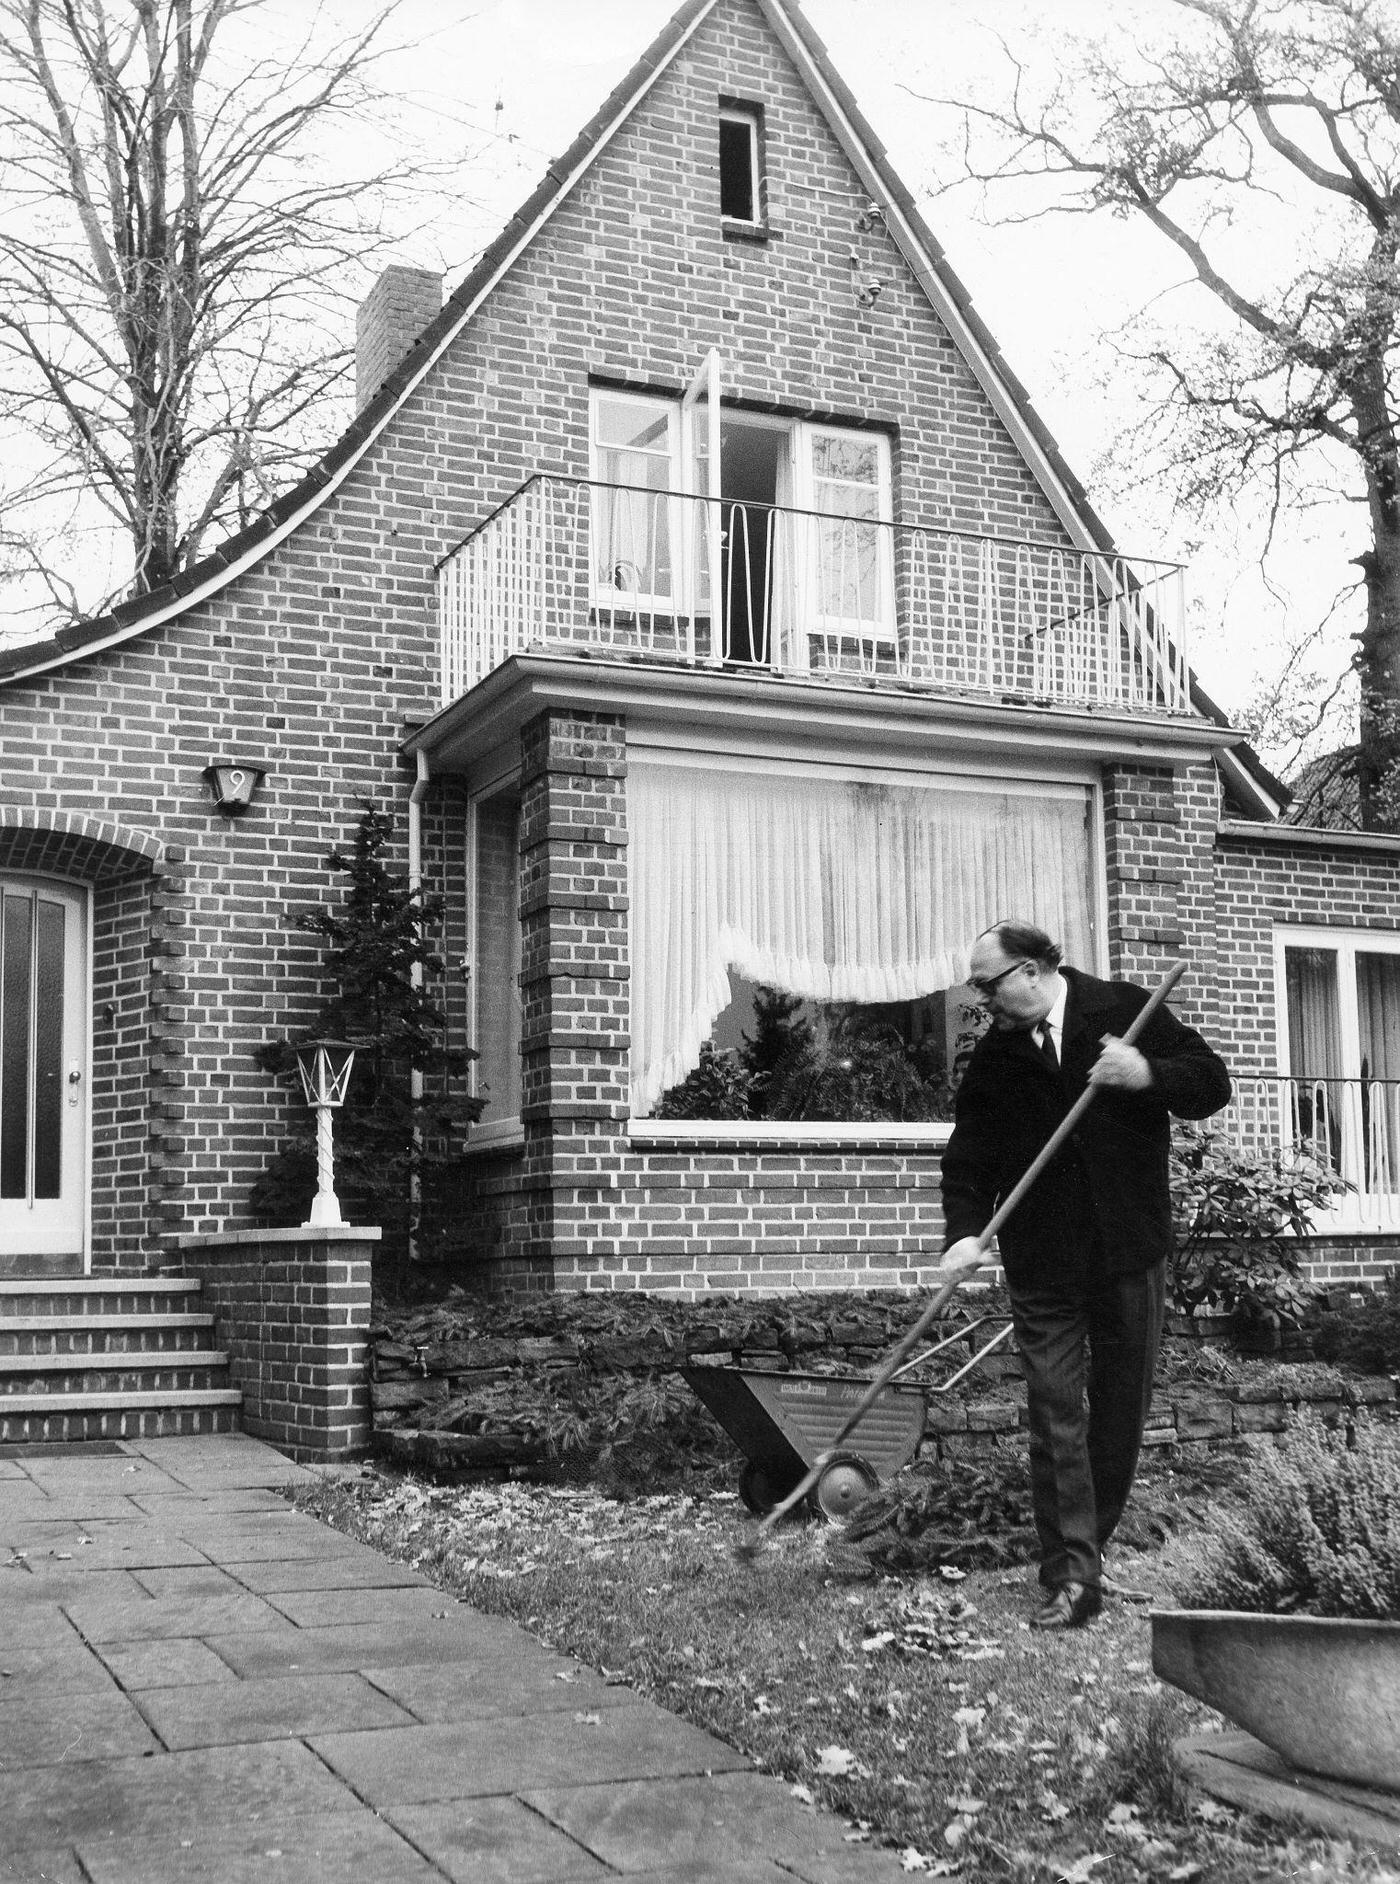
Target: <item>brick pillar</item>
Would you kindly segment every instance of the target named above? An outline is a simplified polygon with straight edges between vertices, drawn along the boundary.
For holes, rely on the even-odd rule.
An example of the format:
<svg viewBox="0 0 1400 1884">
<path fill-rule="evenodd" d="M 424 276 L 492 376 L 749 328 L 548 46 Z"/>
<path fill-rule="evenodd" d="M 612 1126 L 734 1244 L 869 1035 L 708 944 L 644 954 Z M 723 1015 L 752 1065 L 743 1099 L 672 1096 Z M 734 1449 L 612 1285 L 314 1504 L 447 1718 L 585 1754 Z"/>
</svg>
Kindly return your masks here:
<svg viewBox="0 0 1400 1884">
<path fill-rule="evenodd" d="M 527 1219 L 526 1260 L 552 1271 L 554 1281 L 576 1282 L 590 1270 L 602 1275 L 616 1245 L 611 1202 L 629 1107 L 629 998 L 625 723 L 615 716 L 549 710 L 532 721 L 522 733 L 521 877 L 522 1112 Z"/>
<path fill-rule="evenodd" d="M 1209 1032 L 1218 1018 L 1218 984 L 1213 892 L 1213 838 L 1216 816 L 1212 768 L 1121 764 L 1104 768 L 1104 797 L 1110 974 L 1154 986 L 1171 962 L 1184 956 L 1190 966 L 1172 1001 L 1177 1012 Z"/>
<path fill-rule="evenodd" d="M 370 1397 L 366 1366 L 373 1250 L 382 1235 L 378 1227 L 307 1227 L 190 1236 L 173 1239 L 183 1273 L 200 1278 L 204 1306 L 215 1315 L 216 1337 L 229 1353 L 231 1380 L 243 1392 L 242 1428 L 304 1462 L 330 1462 L 365 1450 L 371 1439 Z"/>
</svg>

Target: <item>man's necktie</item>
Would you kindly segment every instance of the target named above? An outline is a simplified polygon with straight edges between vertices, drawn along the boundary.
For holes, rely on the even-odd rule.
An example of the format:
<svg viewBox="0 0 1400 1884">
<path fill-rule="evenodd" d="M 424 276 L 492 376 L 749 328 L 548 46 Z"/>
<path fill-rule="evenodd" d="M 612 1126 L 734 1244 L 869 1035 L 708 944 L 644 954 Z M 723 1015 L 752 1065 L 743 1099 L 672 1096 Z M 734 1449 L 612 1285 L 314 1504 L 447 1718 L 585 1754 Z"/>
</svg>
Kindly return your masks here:
<svg viewBox="0 0 1400 1884">
<path fill-rule="evenodd" d="M 1037 1043 L 1041 1056 L 1049 1067 L 1058 1075 L 1060 1068 L 1058 1056 L 1055 1049 L 1050 1028 L 1043 1023 L 1037 1026 L 1036 1031 Z"/>
</svg>

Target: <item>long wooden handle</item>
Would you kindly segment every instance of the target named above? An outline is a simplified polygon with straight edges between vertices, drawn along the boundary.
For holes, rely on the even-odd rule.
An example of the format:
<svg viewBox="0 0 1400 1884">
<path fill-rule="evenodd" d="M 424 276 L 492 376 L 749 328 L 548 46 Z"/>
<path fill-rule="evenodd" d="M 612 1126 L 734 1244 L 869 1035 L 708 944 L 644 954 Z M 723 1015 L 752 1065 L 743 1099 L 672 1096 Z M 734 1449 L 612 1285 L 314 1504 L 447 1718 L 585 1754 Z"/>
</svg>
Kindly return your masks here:
<svg viewBox="0 0 1400 1884">
<path fill-rule="evenodd" d="M 919 1339 L 959 1287 L 964 1277 L 958 1273 L 942 1285 L 878 1372 L 829 1447 L 817 1459 L 792 1492 L 762 1519 L 754 1538 L 754 1545 L 802 1500 L 816 1484 L 832 1455 L 849 1437 Z M 978 1238 L 979 1246 L 985 1251 L 1002 1224 L 1006 1221 L 1063 1146 L 1098 1090 L 1090 1086 L 1080 1095 L 1020 1179 L 999 1206 Z M 1121 1038 L 1123 1045 L 1133 1044 L 1150 1018 L 1186 972 L 1185 960 L 1174 963 Z"/>
</svg>

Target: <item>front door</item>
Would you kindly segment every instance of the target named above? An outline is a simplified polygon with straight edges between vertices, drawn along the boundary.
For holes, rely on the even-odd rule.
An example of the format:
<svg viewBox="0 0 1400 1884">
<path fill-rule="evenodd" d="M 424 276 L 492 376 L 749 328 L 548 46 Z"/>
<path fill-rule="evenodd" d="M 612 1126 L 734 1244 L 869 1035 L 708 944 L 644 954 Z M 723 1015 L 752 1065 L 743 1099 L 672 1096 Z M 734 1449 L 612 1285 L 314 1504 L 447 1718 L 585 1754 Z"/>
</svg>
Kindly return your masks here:
<svg viewBox="0 0 1400 1884">
<path fill-rule="evenodd" d="M 82 889 L 39 879 L 0 877 L 0 1267 L 23 1270 L 24 1258 L 83 1257 L 85 1248 L 87 1140 L 87 896 Z"/>
</svg>

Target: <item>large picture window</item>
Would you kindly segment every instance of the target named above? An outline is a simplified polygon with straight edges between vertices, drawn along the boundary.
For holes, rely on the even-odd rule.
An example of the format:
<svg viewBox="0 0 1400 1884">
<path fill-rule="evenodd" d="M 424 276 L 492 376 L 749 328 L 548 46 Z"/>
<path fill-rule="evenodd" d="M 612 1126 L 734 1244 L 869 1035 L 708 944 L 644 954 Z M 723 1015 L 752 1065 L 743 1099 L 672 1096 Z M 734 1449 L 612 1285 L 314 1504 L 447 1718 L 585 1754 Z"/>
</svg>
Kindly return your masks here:
<svg viewBox="0 0 1400 1884">
<path fill-rule="evenodd" d="M 1369 932 L 1283 929 L 1277 935 L 1279 983 L 1282 1009 L 1281 1070 L 1285 1077 L 1289 1135 L 1340 1174 L 1357 1192 L 1390 1195 L 1400 1191 L 1400 935 Z"/>
<path fill-rule="evenodd" d="M 1015 781 L 873 780 L 817 767 L 778 775 L 757 765 L 660 762 L 634 764 L 628 779 L 629 856 L 632 882 L 633 1116 L 932 1122 L 949 1117 L 957 1080 L 981 1020 L 964 980 L 972 942 L 989 923 L 1008 914 L 1034 919 L 1062 942 L 1070 959 L 1094 966 L 1091 796 L 1087 786 Z"/>
</svg>

